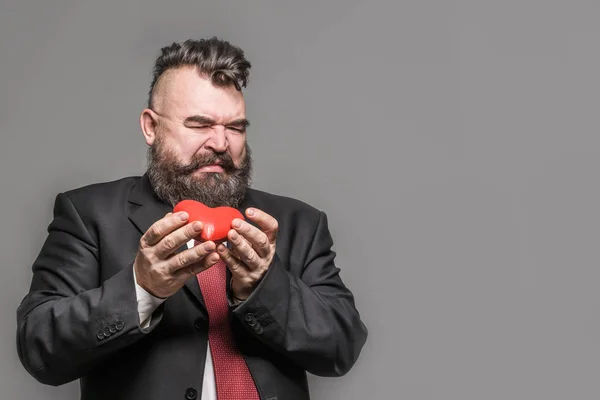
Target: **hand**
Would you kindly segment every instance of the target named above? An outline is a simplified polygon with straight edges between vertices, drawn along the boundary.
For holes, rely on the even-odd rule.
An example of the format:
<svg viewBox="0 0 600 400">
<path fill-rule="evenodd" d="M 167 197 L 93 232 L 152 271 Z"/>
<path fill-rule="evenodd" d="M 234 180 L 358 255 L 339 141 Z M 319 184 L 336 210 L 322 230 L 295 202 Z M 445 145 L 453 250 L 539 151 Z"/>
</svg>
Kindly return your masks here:
<svg viewBox="0 0 600 400">
<path fill-rule="evenodd" d="M 228 233 L 227 237 L 232 246 L 232 251 L 222 244 L 217 247 L 219 254 L 232 273 L 231 287 L 234 297 L 240 300 L 245 300 L 253 291 L 270 266 L 275 254 L 278 223 L 276 219 L 261 210 L 251 208 L 246 210 L 246 216 L 260 227 L 260 230 L 247 222 L 237 218 L 232 221 L 232 228 Z"/>
<path fill-rule="evenodd" d="M 178 248 L 194 238 L 199 236 L 203 228 L 202 223 L 197 221 L 187 224 L 189 216 L 185 211 L 174 214 L 169 213 L 164 217 L 153 224 L 144 234 L 140 240 L 140 245 L 134 263 L 134 267 L 137 283 L 152 295 L 161 298 L 169 297 L 182 287 L 187 279 L 212 266 L 219 260 L 219 255 L 214 252 L 216 246 L 214 242 L 208 241 L 202 244 L 173 255 Z"/>
</svg>

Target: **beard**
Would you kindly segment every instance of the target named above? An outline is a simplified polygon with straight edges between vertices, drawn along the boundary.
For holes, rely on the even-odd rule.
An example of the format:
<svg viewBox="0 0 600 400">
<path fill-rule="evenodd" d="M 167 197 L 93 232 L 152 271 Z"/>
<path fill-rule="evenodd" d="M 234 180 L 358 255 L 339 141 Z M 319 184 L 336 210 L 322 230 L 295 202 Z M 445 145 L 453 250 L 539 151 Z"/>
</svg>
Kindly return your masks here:
<svg viewBox="0 0 600 400">
<path fill-rule="evenodd" d="M 151 184 L 158 197 L 172 206 L 183 200 L 188 199 L 199 201 L 209 207 L 229 206 L 237 209 L 245 198 L 246 192 L 251 182 L 252 163 L 250 147 L 246 142 L 245 146 L 246 154 L 240 166 L 236 167 L 230 155 L 226 152 L 220 153 L 209 152 L 195 155 L 188 164 L 182 164 L 175 153 L 165 145 L 160 134 L 148 151 L 148 166 L 147 173 Z M 200 167 L 219 163 L 224 171 L 220 173 L 210 172 L 195 173 Z"/>
</svg>

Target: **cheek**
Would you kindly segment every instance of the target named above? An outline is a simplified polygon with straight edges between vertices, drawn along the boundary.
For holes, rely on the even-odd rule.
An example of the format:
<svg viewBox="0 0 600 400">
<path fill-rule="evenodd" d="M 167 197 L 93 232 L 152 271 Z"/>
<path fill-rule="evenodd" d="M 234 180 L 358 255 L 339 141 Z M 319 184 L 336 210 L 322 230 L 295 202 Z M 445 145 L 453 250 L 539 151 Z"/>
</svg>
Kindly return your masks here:
<svg viewBox="0 0 600 400">
<path fill-rule="evenodd" d="M 235 137 L 230 143 L 230 154 L 236 166 L 239 166 L 245 154 L 245 139 L 242 137 Z"/>
<path fill-rule="evenodd" d="M 199 135 L 174 135 L 169 138 L 168 142 L 170 149 L 176 154 L 180 161 L 187 163 L 191 160 L 196 153 L 200 152 L 203 146 L 204 142 Z"/>
</svg>

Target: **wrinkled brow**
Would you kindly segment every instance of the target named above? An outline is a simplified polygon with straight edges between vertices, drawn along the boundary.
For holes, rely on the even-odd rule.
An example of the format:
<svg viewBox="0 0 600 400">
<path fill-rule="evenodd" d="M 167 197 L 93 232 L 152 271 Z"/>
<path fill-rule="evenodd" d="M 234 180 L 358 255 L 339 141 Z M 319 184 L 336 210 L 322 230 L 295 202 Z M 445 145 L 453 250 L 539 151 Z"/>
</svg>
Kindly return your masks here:
<svg viewBox="0 0 600 400">
<path fill-rule="evenodd" d="M 196 115 L 188 117 L 184 120 L 184 124 L 189 124 L 193 123 L 203 125 L 214 125 L 217 123 L 209 117 L 199 115 Z M 226 123 L 225 126 L 235 126 L 241 128 L 246 128 L 251 125 L 247 119 L 243 118 L 241 119 L 237 119 Z"/>
</svg>

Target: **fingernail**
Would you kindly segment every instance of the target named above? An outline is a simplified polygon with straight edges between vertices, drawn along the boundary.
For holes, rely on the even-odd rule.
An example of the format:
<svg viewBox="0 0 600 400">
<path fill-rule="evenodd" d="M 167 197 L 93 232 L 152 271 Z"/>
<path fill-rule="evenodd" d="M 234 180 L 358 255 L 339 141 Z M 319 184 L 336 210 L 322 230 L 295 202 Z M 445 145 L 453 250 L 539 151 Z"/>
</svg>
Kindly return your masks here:
<svg viewBox="0 0 600 400">
<path fill-rule="evenodd" d="M 255 212 L 254 209 L 251 208 L 247 210 L 247 215 L 252 216 L 256 213 Z"/>
<path fill-rule="evenodd" d="M 187 220 L 188 216 L 189 215 L 185 212 L 180 212 L 178 215 L 180 220 L 183 221 Z"/>
<path fill-rule="evenodd" d="M 241 226 L 242 225 L 240 220 L 238 219 L 234 219 L 233 222 L 233 226 L 236 228 L 240 228 Z"/>
<path fill-rule="evenodd" d="M 205 243 L 204 248 L 207 251 L 213 251 L 214 248 L 212 243 Z"/>
<path fill-rule="evenodd" d="M 225 251 L 225 247 L 224 245 L 220 245 L 218 248 L 218 252 L 220 253 L 224 253 Z"/>
<path fill-rule="evenodd" d="M 236 240 L 238 237 L 239 236 L 237 232 L 233 231 L 231 234 L 231 238 L 234 240 Z"/>
<path fill-rule="evenodd" d="M 202 226 L 200 222 L 197 221 L 192 224 L 192 227 L 195 232 L 196 231 L 200 231 L 202 230 Z"/>
</svg>

